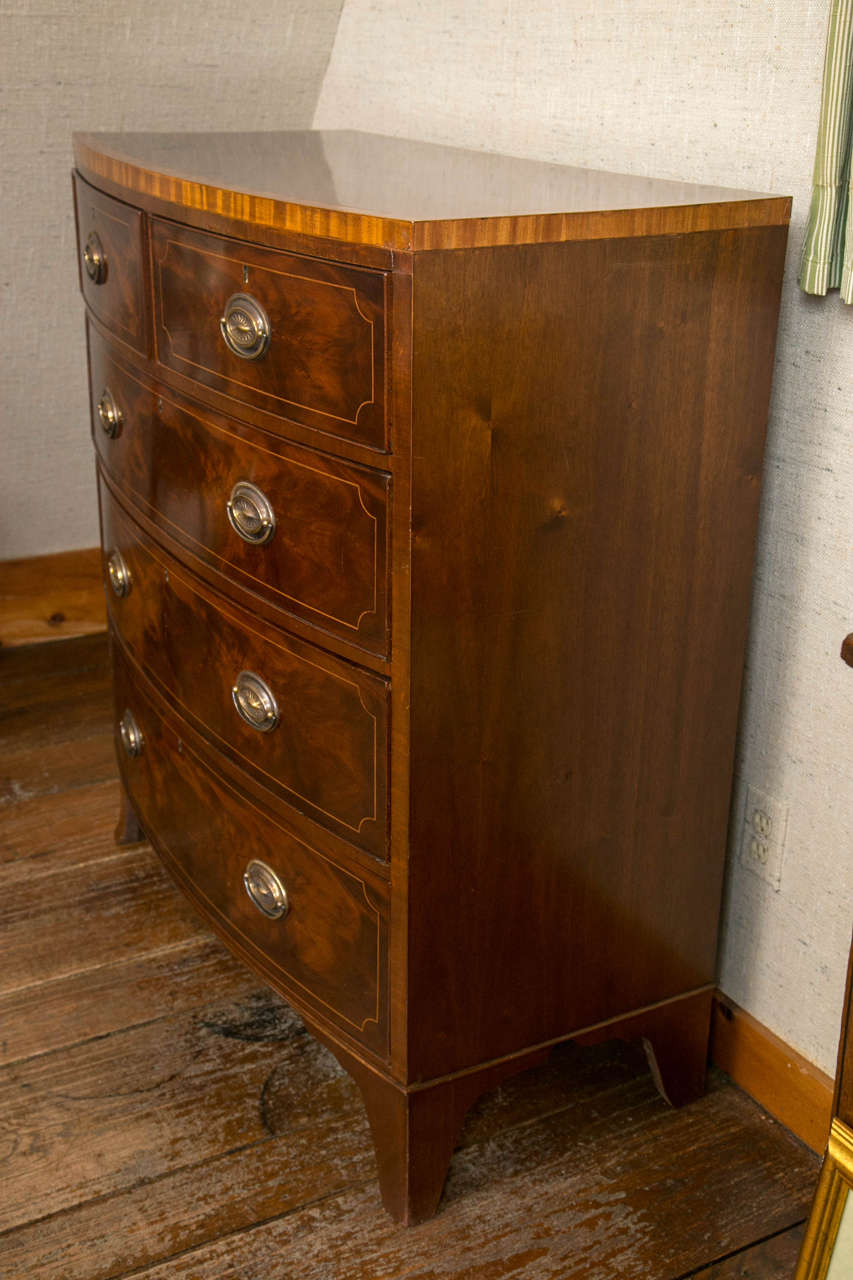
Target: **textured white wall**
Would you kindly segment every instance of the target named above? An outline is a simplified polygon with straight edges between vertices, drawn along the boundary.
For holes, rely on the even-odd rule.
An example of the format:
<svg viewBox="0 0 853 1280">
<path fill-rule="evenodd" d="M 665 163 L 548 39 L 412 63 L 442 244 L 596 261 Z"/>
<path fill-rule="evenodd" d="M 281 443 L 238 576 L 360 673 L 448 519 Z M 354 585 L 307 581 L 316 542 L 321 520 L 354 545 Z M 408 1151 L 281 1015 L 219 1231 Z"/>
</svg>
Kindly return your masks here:
<svg viewBox="0 0 853 1280">
<path fill-rule="evenodd" d="M 853 907 L 853 674 L 838 658 L 840 642 L 853 627 L 853 315 L 833 296 L 820 302 L 799 295 L 794 276 L 810 188 L 828 0 L 709 0 L 700 6 L 662 0 L 346 0 L 314 121 L 316 127 L 363 129 L 626 172 L 719 184 L 795 196 L 771 419 L 752 627 L 734 813 L 739 834 L 747 781 L 785 802 L 790 810 L 782 884 L 777 893 L 731 856 L 719 979 L 722 989 L 828 1073 L 834 1066 Z"/>
<path fill-rule="evenodd" d="M 0 11 L 0 139 L 4 161 L 0 192 L 0 560 L 98 543 L 96 498 L 88 426 L 82 303 L 78 294 L 70 176 L 72 130 L 266 129 L 310 126 L 343 0 L 284 0 L 274 5 L 253 0 L 126 0 L 120 5 L 103 0 L 10 0 Z"/>
</svg>

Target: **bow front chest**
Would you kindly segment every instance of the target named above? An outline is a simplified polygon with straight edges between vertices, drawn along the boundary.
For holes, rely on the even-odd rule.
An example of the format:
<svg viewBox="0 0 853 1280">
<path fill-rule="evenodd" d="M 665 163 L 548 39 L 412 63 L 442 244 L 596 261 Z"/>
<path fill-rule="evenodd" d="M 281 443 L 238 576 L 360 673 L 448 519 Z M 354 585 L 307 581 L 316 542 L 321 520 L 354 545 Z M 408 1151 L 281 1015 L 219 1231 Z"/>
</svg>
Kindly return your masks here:
<svg viewBox="0 0 853 1280">
<path fill-rule="evenodd" d="M 372 1126 L 384 1203 L 395 1217 L 413 1222 L 434 1212 L 464 1112 L 479 1094 L 568 1038 L 644 1037 L 664 1093 L 677 1104 L 702 1090 L 763 447 L 789 207 L 788 200 L 604 174 L 350 132 L 243 135 L 76 135 L 74 183 L 114 676 L 117 751 L 126 799 L 118 839 L 148 837 L 181 888 L 236 954 L 289 1000 L 359 1082 Z"/>
</svg>

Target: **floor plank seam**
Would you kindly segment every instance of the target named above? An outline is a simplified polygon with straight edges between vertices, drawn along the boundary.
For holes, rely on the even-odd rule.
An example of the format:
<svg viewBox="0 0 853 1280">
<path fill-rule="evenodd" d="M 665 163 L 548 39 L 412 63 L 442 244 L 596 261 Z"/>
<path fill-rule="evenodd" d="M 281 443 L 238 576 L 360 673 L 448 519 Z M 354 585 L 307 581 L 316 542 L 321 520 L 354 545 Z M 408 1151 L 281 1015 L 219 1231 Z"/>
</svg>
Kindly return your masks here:
<svg viewBox="0 0 853 1280">
<path fill-rule="evenodd" d="M 181 951 L 210 945 L 214 939 L 211 933 L 201 933 L 190 938 L 149 951 L 139 951 L 117 959 L 64 972 L 36 982 L 26 984 L 0 992 L 0 1000 L 32 990 L 58 983 L 92 972 L 103 970 L 107 972 L 121 968 L 130 963 L 153 960 Z"/>
<path fill-rule="evenodd" d="M 80 1049 L 128 1032 L 140 1030 L 167 1020 L 173 1015 L 169 1013 L 160 1016 L 129 1024 L 87 1037 L 79 1041 L 64 1044 L 41 1053 L 35 1053 L 6 1061 L 0 1063 L 0 1070 L 14 1066 L 21 1066 L 27 1063 L 45 1059 L 57 1054 L 66 1054 L 70 1051 Z M 57 1097 L 80 1101 L 87 1098 L 108 1097 L 113 1095 L 70 1095 L 56 1094 Z M 202 1005 L 180 1011 L 191 1017 Z M 165 1082 L 161 1079 L 156 1088 Z"/>
<path fill-rule="evenodd" d="M 102 1280 L 133 1280 L 133 1277 L 144 1276 L 153 1270 L 166 1267 L 184 1257 L 191 1257 L 194 1253 L 242 1236 L 248 1236 L 277 1222 L 283 1222 L 293 1216 L 334 1200 L 350 1191 L 368 1188 L 377 1181 L 374 1174 L 367 1178 L 354 1180 L 323 1194 L 293 1206 L 283 1213 L 270 1215 L 260 1219 L 248 1226 L 238 1227 L 158 1259 L 127 1271 L 115 1272 Z"/>
<path fill-rule="evenodd" d="M 29 790 L 23 786 L 13 781 L 11 791 L 0 793 L 0 810 L 42 798 L 79 790 L 83 787 L 91 787 L 103 785 L 116 780 L 114 773 L 106 773 L 100 776 L 89 776 L 85 783 L 66 787 L 53 787 Z M 103 735 L 95 732 L 90 738 L 74 739 L 75 744 L 98 740 Z M 2 745 L 2 735 L 0 735 L 0 745 Z"/>
<path fill-rule="evenodd" d="M 210 938 L 202 936 L 194 943 L 190 941 L 149 952 L 137 953 L 123 960 L 83 968 L 37 983 L 0 993 L 0 1009 L 6 999 L 33 990 L 40 989 L 87 974 L 121 968 L 124 964 L 133 964 L 156 959 L 183 951 L 202 949 L 210 944 Z M 5 1068 L 48 1057 L 54 1054 L 61 1054 L 130 1031 L 142 1029 L 175 1016 L 175 1011 L 170 1010 L 155 1017 L 126 1023 L 121 1026 L 74 1041 L 69 1041 L 46 1050 L 0 1061 L 0 1072 Z M 180 1008 L 181 1015 L 191 1016 L 207 1006 L 203 1002 Z"/>
<path fill-rule="evenodd" d="M 102 778 L 93 778 L 87 777 L 80 781 L 72 781 L 63 785 L 58 784 L 37 793 L 39 797 L 47 797 L 67 793 L 71 794 L 81 791 L 89 790 L 93 791 L 99 788 L 106 787 L 111 784 L 115 785 L 119 783 L 119 775 L 114 772 Z M 10 803 L 10 799 L 2 796 L 0 803 L 4 805 Z M 2 723 L 2 717 L 0 717 L 0 723 Z"/>
<path fill-rule="evenodd" d="M 109 864 L 127 860 L 130 854 L 137 851 L 148 842 L 141 841 L 132 845 L 124 846 L 115 853 L 88 860 L 63 865 L 54 869 L 47 867 L 33 865 L 40 859 L 49 858 L 55 850 L 46 850 L 34 855 L 25 855 L 0 865 L 0 887 L 9 887 L 4 882 L 15 880 L 15 869 L 22 867 L 29 872 L 34 872 L 39 879 L 57 875 L 66 875 L 77 870 L 98 868 Z M 152 850 L 152 861 L 154 856 Z"/>
<path fill-rule="evenodd" d="M 44 1225 L 62 1218 L 123 1197 L 164 1181 L 202 1169 L 212 1162 L 209 1156 L 202 1160 L 172 1167 L 162 1173 L 144 1177 L 133 1183 L 109 1192 L 78 1201 L 49 1213 L 0 1229 L 0 1243 L 20 1231 Z M 281 1139 L 283 1135 L 266 1135 L 256 1140 L 218 1153 L 214 1160 L 226 1160 L 268 1145 Z M 272 1215 L 270 1222 L 287 1215 Z M 192 1252 L 191 1248 L 181 1252 Z"/>
<path fill-rule="evenodd" d="M 82 782 L 74 782 L 68 787 L 46 787 L 44 791 L 33 791 L 31 795 L 24 791 L 18 796 L 18 790 L 22 790 L 13 779 L 12 784 L 13 790 L 4 795 L 0 795 L 0 809 L 24 803 L 28 800 L 35 800 L 42 796 L 57 796 L 67 792 L 93 790 L 97 787 L 104 787 L 110 782 L 119 781 L 115 778 L 87 778 Z M 0 725 L 4 718 L 0 717 Z"/>
<path fill-rule="evenodd" d="M 743 1246 L 706 1261 L 700 1266 L 671 1278 L 671 1280 L 691 1280 L 695 1277 L 700 1277 L 712 1267 L 717 1267 L 764 1245 L 784 1235 L 802 1225 L 806 1220 L 805 1215 L 801 1215 L 795 1220 L 777 1230 L 754 1240 Z"/>
</svg>

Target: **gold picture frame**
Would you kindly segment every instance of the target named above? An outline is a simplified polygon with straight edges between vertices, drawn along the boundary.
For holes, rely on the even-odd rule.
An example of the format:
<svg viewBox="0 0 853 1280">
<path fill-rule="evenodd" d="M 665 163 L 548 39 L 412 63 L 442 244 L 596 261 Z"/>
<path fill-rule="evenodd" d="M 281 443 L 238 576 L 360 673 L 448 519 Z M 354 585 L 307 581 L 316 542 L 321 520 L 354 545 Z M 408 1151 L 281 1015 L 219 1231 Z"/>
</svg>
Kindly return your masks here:
<svg viewBox="0 0 853 1280">
<path fill-rule="evenodd" d="M 846 1280 L 851 1275 L 850 1260 L 853 1256 L 853 1199 L 850 1194 L 853 1189 L 853 1131 L 836 1117 L 832 1122 L 826 1155 L 818 1183 L 794 1280 Z"/>
</svg>

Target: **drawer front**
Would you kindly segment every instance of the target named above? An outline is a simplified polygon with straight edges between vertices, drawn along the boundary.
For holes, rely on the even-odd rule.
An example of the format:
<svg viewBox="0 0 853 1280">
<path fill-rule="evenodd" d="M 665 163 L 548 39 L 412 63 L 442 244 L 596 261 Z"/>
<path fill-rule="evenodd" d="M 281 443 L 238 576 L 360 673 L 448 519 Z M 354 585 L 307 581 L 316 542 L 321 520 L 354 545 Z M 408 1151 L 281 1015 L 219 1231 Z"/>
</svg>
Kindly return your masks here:
<svg viewBox="0 0 853 1280">
<path fill-rule="evenodd" d="M 136 756 L 128 753 L 121 734 L 117 732 L 117 756 L 131 802 L 145 830 L 176 879 L 226 941 L 295 1004 L 330 1020 L 380 1055 L 387 1055 L 387 905 L 378 886 L 345 869 L 293 835 L 216 771 L 180 735 L 180 724 L 158 715 L 114 646 L 117 727 L 129 710 L 138 734 Z M 282 899 L 262 893 L 270 871 L 283 889 L 287 913 L 270 919 L 255 904 L 244 886 L 244 874 L 255 859 L 264 864 L 259 895 L 257 867 L 251 877 L 255 893 L 268 909 L 281 909 Z"/>
<path fill-rule="evenodd" d="M 387 514 L 390 479 L 387 474 L 358 467 L 286 443 L 164 391 L 160 394 L 123 364 L 90 327 L 89 338 L 94 443 L 103 464 L 122 491 L 128 493 L 169 534 L 218 573 L 305 622 L 381 656 L 388 652 Z M 263 543 L 247 542 L 229 518 L 228 503 L 237 486 L 252 485 L 268 503 L 273 519 L 273 534 Z M 122 422 L 114 434 L 106 433 L 98 409 L 108 394 Z M 261 499 L 250 494 L 250 506 Z M 236 501 L 248 491 L 240 487 Z"/>
<path fill-rule="evenodd" d="M 148 319 L 150 313 L 147 305 L 143 217 L 139 211 L 98 191 L 75 174 L 74 183 L 81 290 L 86 302 L 100 322 L 118 337 L 143 354 L 149 354 Z"/>
<path fill-rule="evenodd" d="M 385 409 L 385 276 L 381 273 L 329 263 L 254 246 L 154 219 L 152 225 L 157 357 L 163 365 L 231 397 L 313 428 L 380 449 L 386 448 Z M 250 350 L 262 318 L 267 342 Z M 231 346 L 220 323 L 230 317 Z"/>
<path fill-rule="evenodd" d="M 102 531 L 110 613 L 122 641 L 141 668 L 156 681 L 171 705 L 241 768 L 249 772 L 298 811 L 378 857 L 387 855 L 388 691 L 385 681 L 259 623 L 214 593 L 142 533 L 101 481 Z M 259 719 L 266 700 L 271 699 L 269 719 Z M 125 574 L 129 581 L 123 592 L 120 583 Z"/>
</svg>

